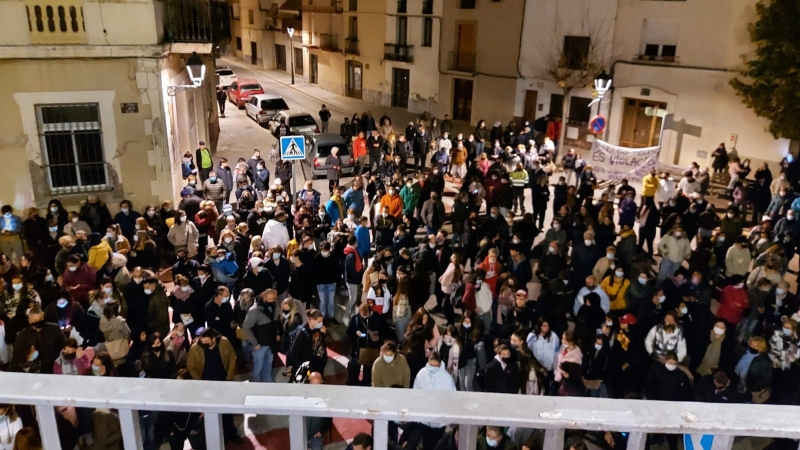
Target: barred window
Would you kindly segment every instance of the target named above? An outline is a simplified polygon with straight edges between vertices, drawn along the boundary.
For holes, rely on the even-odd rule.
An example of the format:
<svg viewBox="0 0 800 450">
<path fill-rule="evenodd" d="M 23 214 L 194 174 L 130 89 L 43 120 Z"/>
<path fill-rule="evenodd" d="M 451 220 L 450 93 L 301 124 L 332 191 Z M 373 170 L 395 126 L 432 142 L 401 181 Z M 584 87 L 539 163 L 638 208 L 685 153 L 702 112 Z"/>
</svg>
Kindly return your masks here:
<svg viewBox="0 0 800 450">
<path fill-rule="evenodd" d="M 98 103 L 86 103 L 84 104 L 68 104 L 36 105 L 37 117 L 45 167 L 51 191 L 68 193 L 73 192 L 86 192 L 106 189 L 108 185 L 108 177 L 104 154 L 99 108 Z"/>
</svg>

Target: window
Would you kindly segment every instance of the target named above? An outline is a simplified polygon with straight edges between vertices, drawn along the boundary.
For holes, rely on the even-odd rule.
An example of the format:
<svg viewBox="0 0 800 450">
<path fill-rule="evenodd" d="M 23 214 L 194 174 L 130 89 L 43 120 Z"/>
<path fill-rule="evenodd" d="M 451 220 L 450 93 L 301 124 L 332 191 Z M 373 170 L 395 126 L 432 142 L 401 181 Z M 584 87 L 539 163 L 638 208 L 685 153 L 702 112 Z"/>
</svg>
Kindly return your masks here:
<svg viewBox="0 0 800 450">
<path fill-rule="evenodd" d="M 433 14 L 433 0 L 423 0 L 422 9 L 422 14 Z"/>
<path fill-rule="evenodd" d="M 254 10 L 250 9 L 249 11 L 248 9 L 248 23 L 252 25 L 253 23 L 254 25 Z"/>
<path fill-rule="evenodd" d="M 460 9 L 475 9 L 476 7 L 476 0 L 460 0 Z"/>
<path fill-rule="evenodd" d="M 423 30 L 422 41 L 421 45 L 424 47 L 432 47 L 433 23 L 433 18 L 423 18 Z"/>
<path fill-rule="evenodd" d="M 670 57 L 674 58 L 676 55 L 676 45 L 663 45 L 662 48 L 661 56 L 664 57 Z"/>
<path fill-rule="evenodd" d="M 358 7 L 358 0 L 349 0 L 349 10 L 352 11 L 357 11 Z"/>
<path fill-rule="evenodd" d="M 246 84 L 241 86 L 241 91 L 261 91 L 264 89 L 258 84 Z"/>
<path fill-rule="evenodd" d="M 407 0 L 397 0 L 397 13 L 399 14 L 403 14 L 407 13 Z"/>
<path fill-rule="evenodd" d="M 551 94 L 550 100 L 549 115 L 552 117 L 562 117 L 563 105 L 564 96 L 561 94 Z"/>
<path fill-rule="evenodd" d="M 295 74 L 300 75 L 304 75 L 304 65 L 303 48 L 294 48 L 294 68 Z"/>
<path fill-rule="evenodd" d="M 586 36 L 564 36 L 564 42 L 562 60 L 562 67 L 574 70 L 579 70 L 585 67 L 589 57 L 590 43 L 590 37 Z"/>
<path fill-rule="evenodd" d="M 241 51 L 242 49 L 242 41 L 241 37 L 236 37 L 236 50 Z"/>
<path fill-rule="evenodd" d="M 107 173 L 103 147 L 102 132 L 99 113 L 99 107 L 97 103 L 77 104 L 38 105 L 36 108 L 39 133 L 44 153 L 48 176 L 51 189 L 55 191 L 81 191 L 107 188 Z"/>
<path fill-rule="evenodd" d="M 261 101 L 261 109 L 266 110 L 278 111 L 279 110 L 289 110 L 288 106 L 282 98 L 276 98 L 272 99 L 266 99 Z"/>
<path fill-rule="evenodd" d="M 407 44 L 407 17 L 397 17 L 397 28 L 396 33 L 397 41 L 396 43 L 403 46 Z"/>
<path fill-rule="evenodd" d="M 348 29 L 349 33 L 347 38 L 352 41 L 358 41 L 358 22 L 357 17 L 352 16 L 348 18 Z"/>
<path fill-rule="evenodd" d="M 589 108 L 589 103 L 593 100 L 590 98 L 572 96 L 570 100 L 569 114 L 568 119 L 569 122 L 578 122 L 581 124 L 588 124 L 591 113 L 591 108 Z"/>
<path fill-rule="evenodd" d="M 293 127 L 316 126 L 315 120 L 309 115 L 304 115 L 302 116 L 294 116 L 289 118 L 288 122 L 288 126 Z"/>
</svg>

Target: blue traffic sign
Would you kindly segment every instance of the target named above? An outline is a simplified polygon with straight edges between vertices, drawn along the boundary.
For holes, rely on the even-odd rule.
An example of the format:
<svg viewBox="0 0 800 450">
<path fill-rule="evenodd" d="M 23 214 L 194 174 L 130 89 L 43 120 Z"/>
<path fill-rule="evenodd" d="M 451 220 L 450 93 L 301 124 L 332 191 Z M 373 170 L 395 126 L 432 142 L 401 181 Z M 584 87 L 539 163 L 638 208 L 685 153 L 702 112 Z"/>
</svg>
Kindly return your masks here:
<svg viewBox="0 0 800 450">
<path fill-rule="evenodd" d="M 306 154 L 305 139 L 301 136 L 282 136 L 280 139 L 281 159 L 286 160 L 302 160 L 306 158 Z"/>
<path fill-rule="evenodd" d="M 684 434 L 684 450 L 712 450 L 712 446 L 714 441 L 714 435 L 706 435 L 688 434 Z"/>
<path fill-rule="evenodd" d="M 602 133 L 605 128 L 607 123 L 605 117 L 600 115 L 596 115 L 590 120 L 589 127 L 592 133 L 597 134 Z"/>
</svg>

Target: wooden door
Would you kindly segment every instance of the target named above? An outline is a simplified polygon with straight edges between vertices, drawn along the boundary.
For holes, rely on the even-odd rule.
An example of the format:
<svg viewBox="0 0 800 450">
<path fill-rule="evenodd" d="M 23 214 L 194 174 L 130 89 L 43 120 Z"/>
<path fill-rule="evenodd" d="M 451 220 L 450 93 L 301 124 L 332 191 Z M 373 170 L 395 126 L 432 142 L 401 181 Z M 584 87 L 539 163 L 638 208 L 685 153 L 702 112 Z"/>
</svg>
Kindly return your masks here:
<svg viewBox="0 0 800 450">
<path fill-rule="evenodd" d="M 255 42 L 251 42 L 251 64 L 256 65 L 258 64 L 258 52 L 257 43 Z"/>
<path fill-rule="evenodd" d="M 535 120 L 537 108 L 538 96 L 538 91 L 534 90 L 526 90 L 525 102 L 524 107 L 524 119 L 530 121 L 531 123 Z"/>
<path fill-rule="evenodd" d="M 471 71 L 475 70 L 476 51 L 476 28 L 475 24 L 469 23 L 458 24 L 456 60 L 456 70 L 465 71 Z"/>
<path fill-rule="evenodd" d="M 410 88 L 410 71 L 406 69 L 393 68 L 393 83 L 392 102 L 392 106 L 407 108 L 408 106 L 408 100 Z"/>
<path fill-rule="evenodd" d="M 456 78 L 454 79 L 453 112 L 453 119 L 460 120 L 471 122 L 471 107 L 473 91 L 473 80 Z"/>
<path fill-rule="evenodd" d="M 662 103 L 645 100 L 626 98 L 624 101 L 624 105 L 620 139 L 620 145 L 633 148 L 641 148 L 655 146 L 659 144 L 661 124 L 663 119 L 659 113 L 659 110 L 666 110 L 666 104 Z"/>
<path fill-rule="evenodd" d="M 275 47 L 276 69 L 286 71 L 286 48 L 284 45 L 280 45 L 276 44 Z"/>
<path fill-rule="evenodd" d="M 362 97 L 362 64 L 357 61 L 349 60 L 351 61 L 347 61 L 347 90 L 346 95 L 349 97 L 361 99 Z"/>
<path fill-rule="evenodd" d="M 310 57 L 310 81 L 313 85 L 318 83 L 318 55 L 311 54 Z"/>
</svg>

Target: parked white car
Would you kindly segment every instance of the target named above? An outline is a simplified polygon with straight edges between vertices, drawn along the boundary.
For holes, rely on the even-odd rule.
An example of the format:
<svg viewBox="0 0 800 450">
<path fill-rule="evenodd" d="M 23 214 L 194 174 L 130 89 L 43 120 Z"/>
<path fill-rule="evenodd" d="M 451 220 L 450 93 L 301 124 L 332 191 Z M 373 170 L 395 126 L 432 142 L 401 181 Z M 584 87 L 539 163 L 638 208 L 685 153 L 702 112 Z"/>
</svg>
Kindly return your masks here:
<svg viewBox="0 0 800 450">
<path fill-rule="evenodd" d="M 268 94 L 259 94 L 250 98 L 245 105 L 245 110 L 247 115 L 260 124 L 269 122 L 278 112 L 290 110 L 285 101 L 279 96 Z"/>
<path fill-rule="evenodd" d="M 269 131 L 274 134 L 275 130 L 280 124 L 280 120 L 284 119 L 286 124 L 289 128 L 292 135 L 310 135 L 315 133 L 319 133 L 319 129 L 315 120 L 308 112 L 302 111 L 282 111 L 273 116 L 269 122 Z"/>
<path fill-rule="evenodd" d="M 221 66 L 216 69 L 217 87 L 222 86 L 225 90 L 232 84 L 238 80 L 236 75 L 229 66 Z"/>
</svg>

